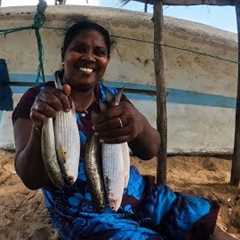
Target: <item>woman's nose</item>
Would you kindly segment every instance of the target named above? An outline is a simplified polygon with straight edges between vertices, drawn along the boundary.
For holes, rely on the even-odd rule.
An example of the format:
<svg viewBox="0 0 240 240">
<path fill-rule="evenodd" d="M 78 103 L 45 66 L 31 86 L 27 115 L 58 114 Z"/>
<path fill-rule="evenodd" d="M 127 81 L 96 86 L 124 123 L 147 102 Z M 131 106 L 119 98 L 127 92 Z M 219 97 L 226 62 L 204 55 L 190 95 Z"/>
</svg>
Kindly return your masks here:
<svg viewBox="0 0 240 240">
<path fill-rule="evenodd" d="M 81 58 L 85 60 L 92 61 L 94 61 L 95 63 L 96 59 L 95 56 L 93 52 L 94 51 L 88 50 L 90 51 L 87 51 L 83 54 L 82 54 Z"/>
</svg>

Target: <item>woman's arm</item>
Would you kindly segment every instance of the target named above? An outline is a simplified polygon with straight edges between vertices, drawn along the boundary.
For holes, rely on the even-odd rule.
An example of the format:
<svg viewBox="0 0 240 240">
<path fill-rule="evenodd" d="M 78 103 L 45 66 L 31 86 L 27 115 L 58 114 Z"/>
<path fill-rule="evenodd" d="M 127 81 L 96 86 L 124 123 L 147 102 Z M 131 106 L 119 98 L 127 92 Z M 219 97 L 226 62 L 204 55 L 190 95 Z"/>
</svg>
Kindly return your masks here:
<svg viewBox="0 0 240 240">
<path fill-rule="evenodd" d="M 46 174 L 41 156 L 41 129 L 33 128 L 33 124 L 31 120 L 27 119 L 19 118 L 14 125 L 14 131 L 16 150 L 15 165 L 16 171 L 19 176 L 27 187 L 31 189 L 37 189 L 46 186 L 50 186 L 50 181 Z"/>
</svg>

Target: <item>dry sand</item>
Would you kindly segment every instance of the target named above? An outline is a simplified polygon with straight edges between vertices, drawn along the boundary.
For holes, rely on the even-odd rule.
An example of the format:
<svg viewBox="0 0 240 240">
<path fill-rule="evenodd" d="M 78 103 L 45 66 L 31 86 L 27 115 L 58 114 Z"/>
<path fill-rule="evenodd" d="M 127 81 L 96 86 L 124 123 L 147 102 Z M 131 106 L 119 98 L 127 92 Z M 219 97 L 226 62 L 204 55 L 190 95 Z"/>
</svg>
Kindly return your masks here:
<svg viewBox="0 0 240 240">
<path fill-rule="evenodd" d="M 221 210 L 218 220 L 218 226 L 232 234 L 238 239 L 240 239 L 240 189 L 235 188 L 228 185 L 229 180 L 231 163 L 229 160 L 212 157 L 182 156 L 168 157 L 168 184 L 176 191 L 200 195 L 217 200 L 221 206 Z M 27 190 L 16 175 L 13 162 L 14 154 L 0 150 L 0 240 L 36 240 L 57 239 L 56 233 L 52 230 L 47 213 L 44 207 L 42 195 L 40 191 L 33 191 Z M 144 162 L 137 159 L 132 159 L 132 163 L 138 166 L 143 174 L 151 175 L 155 175 L 156 163 L 154 160 Z"/>
</svg>

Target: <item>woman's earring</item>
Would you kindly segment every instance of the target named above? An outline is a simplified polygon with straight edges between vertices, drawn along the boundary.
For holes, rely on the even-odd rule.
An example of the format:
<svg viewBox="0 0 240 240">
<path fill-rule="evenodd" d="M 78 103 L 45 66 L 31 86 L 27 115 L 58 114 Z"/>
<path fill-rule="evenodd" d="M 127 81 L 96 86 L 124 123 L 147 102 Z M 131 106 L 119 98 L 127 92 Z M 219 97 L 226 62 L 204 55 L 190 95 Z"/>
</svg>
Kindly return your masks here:
<svg viewBox="0 0 240 240">
<path fill-rule="evenodd" d="M 62 62 L 62 66 L 64 69 L 64 62 Z"/>
</svg>

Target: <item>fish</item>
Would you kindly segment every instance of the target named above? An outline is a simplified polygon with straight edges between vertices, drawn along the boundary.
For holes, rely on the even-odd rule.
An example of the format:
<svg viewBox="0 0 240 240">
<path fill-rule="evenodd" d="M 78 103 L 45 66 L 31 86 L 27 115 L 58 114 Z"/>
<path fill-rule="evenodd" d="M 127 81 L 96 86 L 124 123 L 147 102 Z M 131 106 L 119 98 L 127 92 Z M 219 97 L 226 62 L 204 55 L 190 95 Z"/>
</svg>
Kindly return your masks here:
<svg viewBox="0 0 240 240">
<path fill-rule="evenodd" d="M 72 102 L 72 107 L 70 111 L 66 112 L 62 111 L 57 112 L 54 121 L 55 144 L 57 156 L 60 167 L 62 171 L 62 174 L 66 184 L 70 185 L 74 184 L 77 179 L 78 175 L 78 169 L 80 158 L 80 136 L 77 123 L 75 108 Z M 57 75 L 56 77 L 55 84 L 58 89 L 62 89 L 62 85 Z"/>
<path fill-rule="evenodd" d="M 48 118 L 44 123 L 42 128 L 41 137 L 41 152 L 44 166 L 50 180 L 55 187 L 60 188 L 64 185 L 64 180 L 62 174 L 61 169 L 58 162 L 55 146 L 55 140 L 53 124 L 53 120 L 52 118 Z"/>
<path fill-rule="evenodd" d="M 66 183 L 71 186 L 77 180 L 78 174 L 78 169 L 80 157 L 80 137 L 76 120 L 75 112 L 71 110 L 70 112 L 65 112 L 61 111 L 57 113 L 54 121 L 55 145 L 59 164 L 62 170 L 62 173 Z"/>
<path fill-rule="evenodd" d="M 92 134 L 86 145 L 85 152 L 85 166 L 86 174 L 88 179 L 88 183 L 90 186 L 90 188 L 97 210 L 101 210 L 102 209 L 106 206 L 105 199 L 105 193 L 103 180 L 102 173 L 102 168 L 100 152 L 100 148 L 98 137 L 94 134 Z"/>
<path fill-rule="evenodd" d="M 78 169 L 80 158 L 80 136 L 77 124 L 75 109 L 73 104 L 72 109 L 68 112 L 61 111 L 57 112 L 55 118 L 49 118 L 44 122 L 42 130 L 41 143 L 41 152 L 44 165 L 47 173 L 52 183 L 55 187 L 60 188 L 67 184 L 68 185 L 72 185 L 76 180 L 78 176 Z M 58 76 L 56 74 L 55 85 L 57 89 L 62 89 L 62 85 Z"/>
<path fill-rule="evenodd" d="M 107 201 L 108 199 L 108 204 L 113 210 L 117 211 L 121 205 L 124 188 L 127 187 L 129 178 L 130 161 L 129 150 L 127 142 L 117 144 L 112 144 L 102 143 L 102 158 L 103 176 Z M 123 91 L 123 89 L 121 89 L 116 96 L 111 96 L 110 92 L 107 95 L 107 105 L 113 105 L 115 106 L 119 105 Z M 103 110 L 108 107 L 101 104 L 99 108 Z"/>
<path fill-rule="evenodd" d="M 124 175 L 124 166 L 122 150 L 122 145 L 120 144 L 111 144 L 103 143 L 102 146 L 102 158 L 103 176 L 105 189 L 106 193 L 107 203 L 111 209 L 117 211 L 121 205 L 125 182 L 123 181 L 125 180 Z"/>
</svg>

